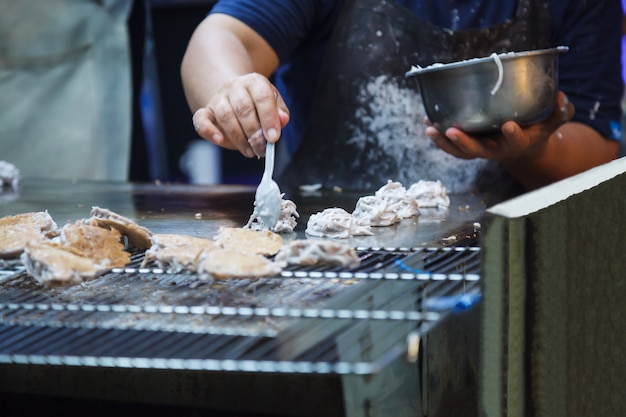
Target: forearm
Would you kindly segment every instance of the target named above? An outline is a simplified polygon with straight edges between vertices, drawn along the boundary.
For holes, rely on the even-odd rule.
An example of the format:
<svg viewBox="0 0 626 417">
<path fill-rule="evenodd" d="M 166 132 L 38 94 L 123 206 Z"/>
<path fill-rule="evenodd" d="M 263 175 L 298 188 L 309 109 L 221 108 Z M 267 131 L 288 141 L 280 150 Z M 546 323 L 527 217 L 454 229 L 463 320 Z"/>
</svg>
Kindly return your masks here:
<svg viewBox="0 0 626 417">
<path fill-rule="evenodd" d="M 575 122 L 568 122 L 559 128 L 545 143 L 530 150 L 524 157 L 502 162 L 504 168 L 528 189 L 534 189 L 577 174 L 594 167 L 613 160 L 618 156 L 619 144 L 615 141 L 604 138 L 596 130 L 586 125 Z"/>
<path fill-rule="evenodd" d="M 268 76 L 274 71 L 278 63 L 277 58 L 269 46 L 259 37 L 243 24 L 229 17 L 220 15 L 211 15 L 202 22 L 195 31 L 191 38 L 181 64 L 181 75 L 184 91 L 192 112 L 206 105 L 214 93 L 223 85 L 236 77 L 255 72 Z"/>
</svg>

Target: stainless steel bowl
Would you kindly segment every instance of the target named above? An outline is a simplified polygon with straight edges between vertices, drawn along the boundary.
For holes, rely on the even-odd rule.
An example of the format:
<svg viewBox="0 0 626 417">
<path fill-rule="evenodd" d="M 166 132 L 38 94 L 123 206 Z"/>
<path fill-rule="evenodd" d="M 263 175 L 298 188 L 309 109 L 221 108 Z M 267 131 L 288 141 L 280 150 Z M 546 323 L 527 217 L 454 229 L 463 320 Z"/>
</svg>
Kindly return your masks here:
<svg viewBox="0 0 626 417">
<path fill-rule="evenodd" d="M 424 107 L 429 120 L 442 132 L 451 127 L 456 127 L 470 134 L 485 134 L 497 132 L 505 121 L 512 120 L 522 125 L 538 122 L 548 117 L 554 107 L 558 85 L 558 54 L 568 51 L 568 47 L 562 47 L 513 53 L 494 54 L 490 56 L 445 64 L 435 64 L 422 68 L 412 68 L 406 75 L 417 79 Z"/>
</svg>

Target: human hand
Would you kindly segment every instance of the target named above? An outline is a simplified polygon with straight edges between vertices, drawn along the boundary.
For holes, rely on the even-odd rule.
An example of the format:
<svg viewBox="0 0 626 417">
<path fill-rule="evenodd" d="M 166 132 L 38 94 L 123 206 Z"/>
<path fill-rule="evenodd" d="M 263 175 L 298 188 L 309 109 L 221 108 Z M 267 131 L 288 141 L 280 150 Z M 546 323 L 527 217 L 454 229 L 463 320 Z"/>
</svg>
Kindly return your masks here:
<svg viewBox="0 0 626 417">
<path fill-rule="evenodd" d="M 255 73 L 251 73 L 230 80 L 222 85 L 211 98 L 205 107 L 198 109 L 193 116 L 193 124 L 195 129 L 201 137 L 215 144 L 225 148 L 238 150 L 247 157 L 253 157 L 262 151 L 256 147 L 260 146 L 264 149 L 264 142 L 260 145 L 258 141 L 250 141 L 255 144 L 255 149 L 247 140 L 262 129 L 263 135 L 267 141 L 276 142 L 280 136 L 281 129 L 289 122 L 289 112 L 282 98 L 276 89 L 265 76 Z"/>
<path fill-rule="evenodd" d="M 493 160 L 501 163 L 524 158 L 531 158 L 535 155 L 540 154 L 551 135 L 555 134 L 558 128 L 571 119 L 574 113 L 574 106 L 568 100 L 563 92 L 558 92 L 555 106 L 550 116 L 542 122 L 522 127 L 513 121 L 507 121 L 501 127 L 500 133 L 489 137 L 473 137 L 456 128 L 450 128 L 446 130 L 445 134 L 439 131 L 426 120 L 426 134 L 439 148 L 452 155 L 461 159 L 468 159 L 481 158 Z"/>
</svg>

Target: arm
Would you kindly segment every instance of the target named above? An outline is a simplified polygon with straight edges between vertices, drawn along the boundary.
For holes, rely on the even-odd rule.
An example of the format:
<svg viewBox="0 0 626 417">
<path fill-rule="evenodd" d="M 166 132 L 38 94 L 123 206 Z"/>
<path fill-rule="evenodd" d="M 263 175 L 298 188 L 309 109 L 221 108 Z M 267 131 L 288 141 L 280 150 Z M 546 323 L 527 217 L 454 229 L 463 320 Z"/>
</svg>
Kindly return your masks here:
<svg viewBox="0 0 626 417">
<path fill-rule="evenodd" d="M 591 127 L 578 122 L 567 122 L 551 135 L 545 143 L 517 158 L 513 158 L 502 162 L 503 167 L 523 184 L 527 189 L 534 189 L 579 173 L 617 158 L 619 149 L 618 142 L 603 137 Z M 513 136 L 524 136 L 524 132 L 516 126 Z"/>
<path fill-rule="evenodd" d="M 231 149 L 237 149 L 243 154 L 250 157 L 255 154 L 246 139 L 262 127 L 266 138 L 274 143 L 280 135 L 280 130 L 288 122 L 288 111 L 280 95 L 267 78 L 277 68 L 279 63 L 277 54 L 264 39 L 242 22 L 223 14 L 211 14 L 194 31 L 184 55 L 181 67 L 181 76 L 186 97 L 190 107 L 194 114 L 194 125 L 200 136 L 215 144 Z"/>
</svg>

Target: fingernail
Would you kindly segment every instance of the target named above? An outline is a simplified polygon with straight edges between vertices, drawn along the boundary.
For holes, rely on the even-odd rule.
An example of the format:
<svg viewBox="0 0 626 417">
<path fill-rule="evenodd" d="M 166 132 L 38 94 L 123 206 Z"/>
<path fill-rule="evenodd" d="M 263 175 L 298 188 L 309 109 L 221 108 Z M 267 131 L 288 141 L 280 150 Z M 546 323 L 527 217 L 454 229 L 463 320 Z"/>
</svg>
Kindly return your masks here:
<svg viewBox="0 0 626 417">
<path fill-rule="evenodd" d="M 273 128 L 271 128 L 267 131 L 266 135 L 267 139 L 272 142 L 276 140 L 278 136 L 277 130 Z"/>
<path fill-rule="evenodd" d="M 289 113 L 279 108 L 278 110 L 279 114 L 279 115 L 288 116 L 289 116 Z"/>
<path fill-rule="evenodd" d="M 564 97 L 561 108 L 561 110 L 564 113 L 568 112 L 567 111 L 567 106 L 569 102 L 569 101 L 566 95 L 562 96 Z"/>
<path fill-rule="evenodd" d="M 245 155 L 250 158 L 255 157 L 253 156 L 257 156 L 256 155 L 252 148 L 249 148 L 245 150 Z"/>
<path fill-rule="evenodd" d="M 220 142 L 222 138 L 221 137 L 219 134 L 214 134 L 212 137 L 213 140 L 216 144 Z"/>
<path fill-rule="evenodd" d="M 505 134 L 510 134 L 508 135 L 515 133 L 515 129 L 513 125 L 509 124 L 506 124 L 503 129 Z"/>
<path fill-rule="evenodd" d="M 459 138 L 458 137 L 458 136 L 453 134 L 448 136 L 450 140 L 454 141 L 452 142 L 457 142 Z"/>
</svg>

